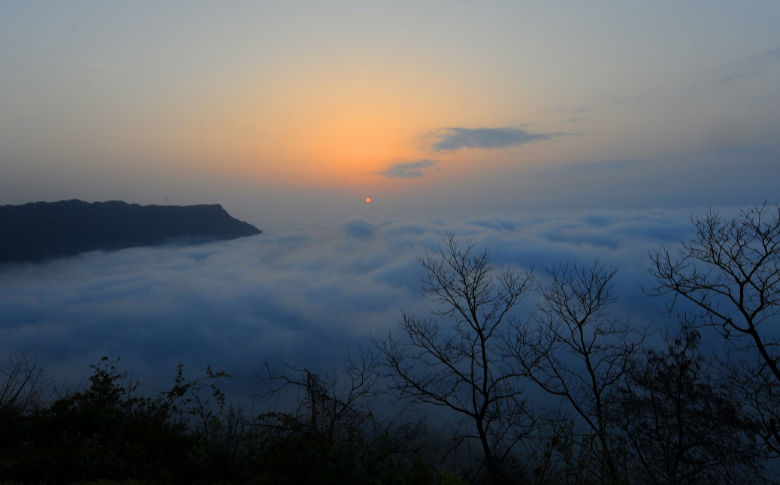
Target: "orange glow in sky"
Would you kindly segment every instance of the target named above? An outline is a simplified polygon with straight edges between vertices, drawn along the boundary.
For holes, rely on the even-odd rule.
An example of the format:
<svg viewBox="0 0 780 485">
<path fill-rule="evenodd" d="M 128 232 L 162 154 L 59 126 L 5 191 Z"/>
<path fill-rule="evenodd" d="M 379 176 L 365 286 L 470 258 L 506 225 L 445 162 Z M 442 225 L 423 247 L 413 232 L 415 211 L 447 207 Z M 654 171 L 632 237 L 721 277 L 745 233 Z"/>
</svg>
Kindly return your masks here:
<svg viewBox="0 0 780 485">
<path fill-rule="evenodd" d="M 357 210 L 370 193 L 385 209 L 397 202 L 453 210 L 455 206 L 512 207 L 542 200 L 554 206 L 589 197 L 595 206 L 626 205 L 616 186 L 646 188 L 646 199 L 635 204 L 717 204 L 721 195 L 730 201 L 776 199 L 780 148 L 775 127 L 780 126 L 779 2 L 709 2 L 706 23 L 697 5 L 651 2 L 596 12 L 582 1 L 528 8 L 525 2 L 302 2 L 237 2 L 228 9 L 216 2 L 155 2 L 155 14 L 131 1 L 119 11 L 101 4 L 78 0 L 38 6 L 36 2 L 0 2 L 0 64 L 6 66 L 0 88 L 0 204 L 69 198 L 157 202 L 181 193 L 180 202 L 246 200 L 237 191 L 280 200 L 301 195 L 300 208 L 312 203 L 313 194 L 339 194 L 342 206 Z M 751 176 L 766 189 L 766 197 L 745 180 L 735 185 L 733 175 Z M 669 186 L 664 197 L 650 180 L 684 180 Z M 755 168 L 732 172 L 748 162 Z M 716 180 L 728 189 L 714 190 Z"/>
</svg>

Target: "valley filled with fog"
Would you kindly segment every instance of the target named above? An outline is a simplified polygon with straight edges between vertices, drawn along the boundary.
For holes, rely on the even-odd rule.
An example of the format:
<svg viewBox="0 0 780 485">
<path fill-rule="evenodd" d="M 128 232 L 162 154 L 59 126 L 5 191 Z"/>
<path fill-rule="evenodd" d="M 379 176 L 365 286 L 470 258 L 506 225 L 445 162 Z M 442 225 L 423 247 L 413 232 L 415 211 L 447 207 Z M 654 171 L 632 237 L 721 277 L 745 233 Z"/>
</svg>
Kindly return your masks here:
<svg viewBox="0 0 780 485">
<path fill-rule="evenodd" d="M 283 357 L 287 362 L 317 370 L 329 367 L 355 346 L 369 347 L 369 338 L 381 338 L 396 329 L 402 311 L 424 317 L 433 307 L 422 291 L 420 257 L 437 251 L 448 231 L 489 251 L 493 265 L 533 269 L 538 280 L 545 281 L 545 268 L 556 262 L 601 263 L 618 267 L 614 290 L 619 299 L 612 312 L 639 326 L 651 325 L 659 339 L 668 322 L 664 300 L 647 296 L 644 291 L 655 283 L 647 272 L 650 262 L 647 251 L 666 245 L 672 247 L 691 236 L 690 214 L 706 210 L 656 210 L 636 211 L 531 212 L 481 217 L 472 216 L 410 219 L 350 219 L 340 223 L 288 225 L 278 229 L 257 223 L 264 231 L 261 235 L 201 245 L 134 248 L 111 252 L 93 252 L 40 264 L 6 265 L 0 269 L 0 354 L 26 353 L 60 382 L 75 386 L 83 384 L 91 365 L 103 356 L 121 359 L 122 365 L 154 392 L 169 382 L 178 363 L 197 373 L 207 364 L 234 376 L 225 386 L 233 397 L 243 399 L 257 391 L 261 360 Z M 523 323 L 534 308 L 534 296 L 523 299 L 514 318 Z"/>
</svg>

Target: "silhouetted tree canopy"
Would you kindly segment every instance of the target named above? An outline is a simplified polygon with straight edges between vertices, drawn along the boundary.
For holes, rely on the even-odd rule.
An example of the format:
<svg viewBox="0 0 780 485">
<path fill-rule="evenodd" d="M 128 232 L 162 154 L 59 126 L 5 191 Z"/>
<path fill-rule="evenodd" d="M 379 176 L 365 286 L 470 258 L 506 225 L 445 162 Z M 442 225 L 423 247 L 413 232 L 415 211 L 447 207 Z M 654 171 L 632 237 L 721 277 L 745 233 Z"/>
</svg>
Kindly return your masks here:
<svg viewBox="0 0 780 485">
<path fill-rule="evenodd" d="M 425 293 L 441 305 L 430 318 L 419 318 L 403 313 L 399 337 L 391 336 L 376 345 L 383 356 L 395 389 L 401 397 L 425 404 L 447 408 L 466 420 L 467 430 L 460 436 L 478 441 L 488 473 L 500 479 L 506 459 L 519 440 L 528 433 L 531 421 L 517 373 L 507 361 L 502 348 L 510 323 L 509 318 L 519 299 L 525 295 L 531 281 L 531 272 L 506 268 L 502 270 L 491 267 L 488 251 L 478 251 L 471 241 L 459 241 L 450 233 L 437 255 L 427 254 L 419 261 L 426 272 L 423 282 Z"/>
</svg>

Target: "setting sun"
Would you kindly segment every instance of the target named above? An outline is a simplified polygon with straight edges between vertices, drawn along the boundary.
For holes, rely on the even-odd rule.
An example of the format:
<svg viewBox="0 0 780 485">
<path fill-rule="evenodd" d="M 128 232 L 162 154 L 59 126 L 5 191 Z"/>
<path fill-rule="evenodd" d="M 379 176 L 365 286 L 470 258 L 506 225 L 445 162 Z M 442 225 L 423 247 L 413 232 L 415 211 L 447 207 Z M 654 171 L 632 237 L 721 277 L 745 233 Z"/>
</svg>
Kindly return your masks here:
<svg viewBox="0 0 780 485">
<path fill-rule="evenodd" d="M 370 204 L 372 202 L 372 198 L 370 197 L 366 197 L 365 199 L 365 203 L 368 204 Z"/>
</svg>

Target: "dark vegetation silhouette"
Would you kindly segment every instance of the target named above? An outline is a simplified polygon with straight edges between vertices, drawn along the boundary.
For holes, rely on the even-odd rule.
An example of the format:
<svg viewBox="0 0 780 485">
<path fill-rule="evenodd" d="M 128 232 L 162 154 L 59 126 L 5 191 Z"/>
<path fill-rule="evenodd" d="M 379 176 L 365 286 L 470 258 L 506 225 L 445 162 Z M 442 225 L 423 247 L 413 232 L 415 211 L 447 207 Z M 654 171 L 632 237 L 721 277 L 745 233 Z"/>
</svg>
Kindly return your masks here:
<svg viewBox="0 0 780 485">
<path fill-rule="evenodd" d="M 747 401 L 752 404 L 754 420 L 761 429 L 761 435 L 769 453 L 780 454 L 780 412 L 776 397 L 780 391 L 780 336 L 777 325 L 780 314 L 780 207 L 771 207 L 763 204 L 744 209 L 734 219 L 726 219 L 711 211 L 702 216 L 693 216 L 692 223 L 696 229 L 695 237 L 683 243 L 677 251 L 662 248 L 650 254 L 652 262 L 651 272 L 659 281 L 652 294 L 672 297 L 669 307 L 670 312 L 679 299 L 693 305 L 690 315 L 699 324 L 712 327 L 734 346 L 735 353 L 730 356 L 729 373 Z"/>
<path fill-rule="evenodd" d="M 481 449 L 481 458 L 488 477 L 498 482 L 506 482 L 507 460 L 516 444 L 531 428 L 531 421 L 520 383 L 520 376 L 503 356 L 503 347 L 513 310 L 530 285 L 531 272 L 507 269 L 499 270 L 490 265 L 487 250 L 477 251 L 471 242 L 460 243 L 450 233 L 438 255 L 426 254 L 419 262 L 426 272 L 423 284 L 425 290 L 440 306 L 428 320 L 404 314 L 401 324 L 401 340 L 391 335 L 376 345 L 388 368 L 393 390 L 402 398 L 418 403 L 447 408 L 466 419 L 465 429 L 456 431 L 456 439 L 476 438 Z"/>
<path fill-rule="evenodd" d="M 527 377 L 549 394 L 565 399 L 590 432 L 578 446 L 593 464 L 592 474 L 604 483 L 621 482 L 622 474 L 616 454 L 620 452 L 611 429 L 614 425 L 609 415 L 610 396 L 625 375 L 643 336 L 627 322 L 619 322 L 608 310 L 617 299 L 613 296 L 612 280 L 618 270 L 595 262 L 591 267 L 581 266 L 576 263 L 554 265 L 549 270 L 549 282 L 541 286 L 537 311 L 533 316 L 534 325 L 516 328 L 517 334 L 513 343 L 516 360 Z"/>
<path fill-rule="evenodd" d="M 734 483 L 755 475 L 754 467 L 760 462 L 761 451 L 754 428 L 746 419 L 745 406 L 724 379 L 718 379 L 718 368 L 700 351 L 701 333 L 685 321 L 676 335 L 665 337 L 666 348 L 658 350 L 647 350 L 643 357 L 632 362 L 617 392 L 616 406 L 611 411 L 614 424 L 625 438 L 627 451 L 635 456 L 638 467 L 632 468 L 626 480 L 630 483 Z"/>
<path fill-rule="evenodd" d="M 0 206 L 0 263 L 38 261 L 96 250 L 113 250 L 136 246 L 157 245 L 176 241 L 201 242 L 237 238 L 261 233 L 254 226 L 232 217 L 219 205 L 167 206 L 150 205 L 144 206 L 117 201 L 87 203 L 79 200 L 70 200 L 49 203 L 45 202 Z"/>
<path fill-rule="evenodd" d="M 428 318 L 403 314 L 398 329 L 324 372 L 266 360 L 260 370 L 259 412 L 229 406 L 218 386 L 229 375 L 207 368 L 203 376 L 190 380 L 179 366 L 170 388 L 156 396 L 144 396 L 114 361 L 105 358 L 93 366 L 88 387 L 60 394 L 41 368 L 25 355 L 12 356 L 0 370 L 0 483 L 79 483 L 498 484 L 651 484 L 776 483 L 779 450 L 777 349 L 780 231 L 780 211 L 759 204 L 728 220 L 714 213 L 692 218 L 698 234 L 676 248 L 651 251 L 651 271 L 658 284 L 649 292 L 664 298 L 677 319 L 657 325 L 667 329 L 653 335 L 613 313 L 615 269 L 601 264 L 558 263 L 539 276 L 524 268 L 493 268 L 487 252 L 449 234 L 440 251 L 419 260 L 426 272 L 424 290 L 438 304 Z M 709 356 L 718 347 L 724 353 Z"/>
</svg>

